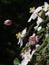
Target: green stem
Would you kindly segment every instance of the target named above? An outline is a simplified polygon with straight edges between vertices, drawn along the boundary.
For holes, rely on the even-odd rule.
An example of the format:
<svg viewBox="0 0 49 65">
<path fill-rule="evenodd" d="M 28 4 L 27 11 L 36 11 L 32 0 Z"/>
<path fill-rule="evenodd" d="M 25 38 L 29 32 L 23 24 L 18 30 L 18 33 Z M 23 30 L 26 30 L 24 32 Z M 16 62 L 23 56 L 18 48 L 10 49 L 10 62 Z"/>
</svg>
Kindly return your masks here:
<svg viewBox="0 0 49 65">
<path fill-rule="evenodd" d="M 38 50 L 39 53 L 46 45 L 47 45 L 49 40 L 49 36 L 48 36 L 41 45 Z"/>
</svg>

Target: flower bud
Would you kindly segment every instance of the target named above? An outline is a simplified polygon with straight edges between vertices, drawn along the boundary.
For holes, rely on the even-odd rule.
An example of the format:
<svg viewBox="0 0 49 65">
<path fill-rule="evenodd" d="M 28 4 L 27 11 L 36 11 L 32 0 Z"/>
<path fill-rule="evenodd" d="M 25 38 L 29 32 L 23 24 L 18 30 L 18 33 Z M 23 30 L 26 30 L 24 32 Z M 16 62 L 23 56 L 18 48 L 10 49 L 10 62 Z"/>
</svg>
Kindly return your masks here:
<svg viewBox="0 0 49 65">
<path fill-rule="evenodd" d="M 12 24 L 12 20 L 8 20 L 10 19 L 4 21 L 4 25 L 9 26 Z"/>
</svg>

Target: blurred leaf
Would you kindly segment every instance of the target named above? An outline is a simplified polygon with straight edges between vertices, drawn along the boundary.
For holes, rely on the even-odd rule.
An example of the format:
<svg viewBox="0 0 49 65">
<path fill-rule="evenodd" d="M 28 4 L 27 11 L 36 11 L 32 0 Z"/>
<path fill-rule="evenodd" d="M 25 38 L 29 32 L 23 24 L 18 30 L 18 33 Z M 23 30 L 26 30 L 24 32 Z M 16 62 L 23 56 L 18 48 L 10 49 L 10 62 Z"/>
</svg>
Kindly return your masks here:
<svg viewBox="0 0 49 65">
<path fill-rule="evenodd" d="M 39 48 L 38 51 L 39 52 L 47 45 L 49 40 L 49 35 L 43 42 Z"/>
<path fill-rule="evenodd" d="M 13 62 L 14 64 L 15 65 L 19 65 L 20 63 L 19 59 L 17 58 L 15 58 Z"/>
<path fill-rule="evenodd" d="M 42 28 L 41 30 L 37 32 L 39 34 L 43 32 L 45 32 L 45 28 Z"/>
<path fill-rule="evenodd" d="M 36 60 L 38 63 L 41 59 L 41 56 L 36 56 Z"/>
<path fill-rule="evenodd" d="M 47 60 L 47 65 L 49 65 L 49 60 Z"/>
<path fill-rule="evenodd" d="M 40 40 L 43 36 L 43 32 L 39 37 Z"/>
</svg>

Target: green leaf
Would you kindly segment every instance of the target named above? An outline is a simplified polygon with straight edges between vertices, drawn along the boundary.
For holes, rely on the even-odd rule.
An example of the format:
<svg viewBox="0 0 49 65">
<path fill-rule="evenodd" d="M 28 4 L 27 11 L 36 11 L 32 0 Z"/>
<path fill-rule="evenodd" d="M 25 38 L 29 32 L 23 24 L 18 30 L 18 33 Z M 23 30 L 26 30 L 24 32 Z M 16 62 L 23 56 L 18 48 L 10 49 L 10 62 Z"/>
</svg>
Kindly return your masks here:
<svg viewBox="0 0 49 65">
<path fill-rule="evenodd" d="M 43 32 L 39 37 L 40 40 L 43 36 Z"/>
<path fill-rule="evenodd" d="M 14 64 L 15 65 L 19 65 L 20 63 L 19 59 L 17 58 L 15 58 L 13 62 Z"/>
<path fill-rule="evenodd" d="M 42 28 L 41 30 L 37 32 L 39 34 L 45 31 L 45 28 Z"/>
<path fill-rule="evenodd" d="M 49 60 L 47 60 L 47 64 L 45 65 L 49 65 Z"/>
<path fill-rule="evenodd" d="M 41 56 L 36 56 L 36 60 L 38 63 L 41 59 Z"/>
<path fill-rule="evenodd" d="M 47 45 L 49 40 L 49 36 L 47 37 L 46 38 L 39 48 L 38 51 L 39 52 Z"/>
</svg>

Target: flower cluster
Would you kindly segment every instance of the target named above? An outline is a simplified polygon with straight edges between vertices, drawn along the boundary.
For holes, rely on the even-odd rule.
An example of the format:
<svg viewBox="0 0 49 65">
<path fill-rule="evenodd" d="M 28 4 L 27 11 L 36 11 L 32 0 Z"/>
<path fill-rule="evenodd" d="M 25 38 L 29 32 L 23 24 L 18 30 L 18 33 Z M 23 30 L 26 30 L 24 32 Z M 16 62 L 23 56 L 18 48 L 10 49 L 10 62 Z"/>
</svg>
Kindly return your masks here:
<svg viewBox="0 0 49 65">
<path fill-rule="evenodd" d="M 19 39 L 18 43 L 17 44 L 21 43 L 20 44 L 20 47 L 22 47 L 23 43 L 23 37 L 25 36 L 27 28 L 26 27 L 23 31 L 16 34 L 17 38 L 18 39 Z"/>
<path fill-rule="evenodd" d="M 39 47 L 42 48 L 40 47 L 40 42 L 39 41 L 43 37 L 43 39 L 41 41 L 43 41 L 43 39 L 47 38 L 49 36 L 49 22 L 46 22 L 49 21 L 49 4 L 47 2 L 44 2 L 44 5 L 38 7 L 35 9 L 35 7 L 32 8 L 30 8 L 30 13 L 32 13 L 29 19 L 28 22 L 30 22 L 33 19 L 34 20 L 37 19 L 37 21 L 35 22 L 36 23 L 36 26 L 33 27 L 35 31 L 37 31 L 32 33 L 32 35 L 31 36 L 29 36 L 29 38 L 28 38 L 28 42 L 24 44 L 26 44 L 23 49 L 23 47 L 20 54 L 21 57 L 22 57 L 22 60 L 21 63 L 19 65 L 27 65 L 29 61 L 30 62 L 31 61 L 32 57 L 34 54 L 38 50 Z M 20 44 L 20 48 L 23 46 L 23 39 L 24 39 L 24 37 L 26 36 L 26 33 L 27 33 L 27 28 L 24 29 L 22 32 L 20 32 L 15 35 L 17 36 L 18 42 L 17 44 Z M 42 46 L 44 47 L 43 45 L 46 45 L 45 40 Z M 31 45 L 32 47 L 35 46 L 35 48 L 34 49 L 31 49 Z M 42 17 L 44 15 L 44 17 Z M 43 24 L 45 24 L 43 25 Z M 36 32 L 38 32 L 36 33 Z M 45 44 L 44 43 L 45 43 Z"/>
<path fill-rule="evenodd" d="M 24 65 L 22 64 L 27 65 L 28 63 L 29 61 L 30 63 L 30 59 L 31 60 L 34 53 L 35 53 L 39 46 L 39 44 L 37 44 L 39 40 L 38 38 L 38 34 L 37 36 L 34 32 L 33 35 L 29 37 L 29 39 L 25 46 L 22 50 L 20 55 L 21 55 L 23 60 L 21 62 L 19 65 Z M 26 27 L 20 34 L 20 31 L 17 35 L 16 33 L 17 39 L 19 39 L 18 44 L 20 43 L 20 49 L 23 45 L 23 37 L 25 36 L 26 32 Z M 36 48 L 32 50 L 31 51 L 31 47 L 29 47 L 34 45 L 37 45 L 35 46 Z"/>
<path fill-rule="evenodd" d="M 48 16 L 49 18 L 49 4 L 46 2 L 44 2 L 44 5 L 40 6 L 35 9 L 35 7 L 31 8 L 30 9 L 30 13 L 32 13 L 32 14 L 29 19 L 28 22 L 29 22 L 33 19 L 34 21 L 37 17 L 37 22 L 36 20 L 37 26 L 34 27 L 34 29 L 38 31 L 41 30 L 42 26 L 38 26 L 43 22 L 44 24 L 45 19 L 44 19 L 40 16 L 44 13 L 42 12 L 45 12 L 45 16 Z"/>
</svg>

